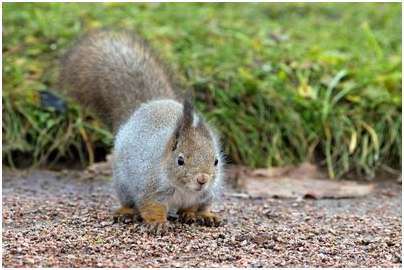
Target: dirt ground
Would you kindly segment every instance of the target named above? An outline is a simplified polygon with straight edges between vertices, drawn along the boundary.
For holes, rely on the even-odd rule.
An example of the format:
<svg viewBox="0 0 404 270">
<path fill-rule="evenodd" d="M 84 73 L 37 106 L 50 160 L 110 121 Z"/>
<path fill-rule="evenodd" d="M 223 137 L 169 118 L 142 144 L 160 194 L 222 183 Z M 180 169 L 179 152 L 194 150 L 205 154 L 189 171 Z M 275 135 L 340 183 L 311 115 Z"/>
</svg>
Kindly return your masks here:
<svg viewBox="0 0 404 270">
<path fill-rule="evenodd" d="M 77 180 L 69 173 L 64 175 L 48 171 L 12 172 L 3 170 L 3 192 L 2 255 L 3 267 L 193 267 L 326 267 L 401 267 L 401 195 L 401 184 L 394 182 L 380 182 L 372 195 L 361 198 L 332 200 L 252 199 L 227 195 L 215 209 L 227 221 L 222 227 L 212 228 L 182 224 L 177 221 L 171 221 L 172 227 L 162 236 L 155 236 L 145 232 L 141 224 L 112 223 L 111 211 L 119 205 L 109 181 Z"/>
</svg>

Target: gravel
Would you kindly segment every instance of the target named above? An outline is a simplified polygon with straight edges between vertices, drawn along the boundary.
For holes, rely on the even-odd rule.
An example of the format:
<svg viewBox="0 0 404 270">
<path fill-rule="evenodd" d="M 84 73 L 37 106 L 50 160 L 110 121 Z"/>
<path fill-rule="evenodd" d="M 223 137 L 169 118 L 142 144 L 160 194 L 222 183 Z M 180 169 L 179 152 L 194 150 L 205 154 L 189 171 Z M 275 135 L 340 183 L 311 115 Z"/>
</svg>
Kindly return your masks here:
<svg viewBox="0 0 404 270">
<path fill-rule="evenodd" d="M 3 170 L 3 220 L 2 229 L 3 267 L 281 267 L 401 267 L 401 185 L 395 182 L 379 182 L 374 193 L 368 197 L 354 199 L 324 200 L 256 199 L 227 195 L 214 209 L 227 220 L 222 227 L 213 228 L 182 224 L 177 221 L 170 221 L 171 226 L 161 235 L 156 236 L 145 231 L 142 224 L 112 223 L 111 212 L 119 205 L 109 181 L 77 180 L 77 173 L 68 172 L 63 174 L 49 171 L 34 171 L 12 172 Z"/>
</svg>

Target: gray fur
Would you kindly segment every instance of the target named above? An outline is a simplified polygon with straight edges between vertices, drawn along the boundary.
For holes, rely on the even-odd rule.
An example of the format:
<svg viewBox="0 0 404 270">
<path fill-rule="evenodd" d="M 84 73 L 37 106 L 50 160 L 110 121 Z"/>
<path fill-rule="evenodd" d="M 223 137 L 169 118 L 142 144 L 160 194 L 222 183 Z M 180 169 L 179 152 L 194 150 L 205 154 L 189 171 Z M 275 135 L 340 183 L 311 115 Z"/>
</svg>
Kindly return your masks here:
<svg viewBox="0 0 404 270">
<path fill-rule="evenodd" d="M 172 100 L 155 100 L 141 105 L 124 125 L 119 130 L 116 136 L 115 143 L 115 149 L 114 178 L 115 186 L 122 204 L 127 205 L 139 205 L 152 194 L 159 194 L 160 200 L 166 202 L 172 210 L 184 207 L 189 207 L 195 204 L 200 204 L 216 199 L 220 190 L 222 178 L 221 167 L 217 168 L 218 172 L 209 189 L 203 192 L 190 192 L 174 185 L 168 178 L 164 158 L 164 152 L 170 139 L 174 135 L 178 122 L 182 115 L 183 109 L 182 104 Z M 220 150 L 217 138 L 212 134 L 212 139 L 214 143 L 214 150 L 220 159 Z M 175 162 L 173 159 L 167 162 Z"/>
</svg>

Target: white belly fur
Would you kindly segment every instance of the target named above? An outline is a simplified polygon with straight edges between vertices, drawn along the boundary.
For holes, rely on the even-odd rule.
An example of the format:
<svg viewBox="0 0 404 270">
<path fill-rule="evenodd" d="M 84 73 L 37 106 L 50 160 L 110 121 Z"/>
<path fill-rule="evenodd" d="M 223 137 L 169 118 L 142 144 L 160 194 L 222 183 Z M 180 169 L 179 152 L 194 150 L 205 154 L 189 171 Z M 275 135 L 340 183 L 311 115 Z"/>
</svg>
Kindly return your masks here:
<svg viewBox="0 0 404 270">
<path fill-rule="evenodd" d="M 181 208 L 186 208 L 194 206 L 199 204 L 201 199 L 200 198 L 199 194 L 194 193 L 196 192 L 189 191 L 185 192 L 178 190 L 176 190 L 174 194 L 170 199 L 168 202 L 169 211 L 171 212 L 175 212 Z"/>
</svg>

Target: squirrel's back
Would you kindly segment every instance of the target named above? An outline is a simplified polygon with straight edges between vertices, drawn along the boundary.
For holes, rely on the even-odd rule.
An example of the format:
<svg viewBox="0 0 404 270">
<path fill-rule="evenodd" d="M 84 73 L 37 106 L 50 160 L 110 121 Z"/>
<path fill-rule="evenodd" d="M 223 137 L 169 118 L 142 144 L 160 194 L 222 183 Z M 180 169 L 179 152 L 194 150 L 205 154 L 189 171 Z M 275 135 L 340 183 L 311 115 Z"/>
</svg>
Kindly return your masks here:
<svg viewBox="0 0 404 270">
<path fill-rule="evenodd" d="M 83 38 L 63 57 L 60 78 L 61 87 L 66 90 L 82 104 L 91 108 L 116 130 L 133 112 L 143 102 L 154 99 L 167 98 L 175 99 L 172 83 L 166 71 L 142 39 L 126 32 L 117 33 L 108 31 L 99 31 L 88 34 Z"/>
</svg>

